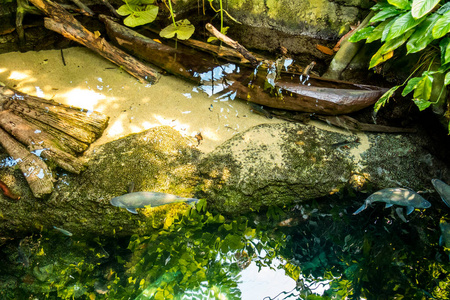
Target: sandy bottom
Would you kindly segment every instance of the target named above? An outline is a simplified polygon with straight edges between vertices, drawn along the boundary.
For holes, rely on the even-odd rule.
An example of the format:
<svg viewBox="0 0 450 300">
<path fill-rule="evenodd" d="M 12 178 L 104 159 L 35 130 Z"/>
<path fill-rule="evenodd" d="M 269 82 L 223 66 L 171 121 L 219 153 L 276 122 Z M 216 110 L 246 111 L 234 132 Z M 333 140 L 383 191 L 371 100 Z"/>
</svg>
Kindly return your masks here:
<svg viewBox="0 0 450 300">
<path fill-rule="evenodd" d="M 169 125 L 184 135 L 193 137 L 200 131 L 203 139 L 198 147 L 202 152 L 209 152 L 235 134 L 262 123 L 278 123 L 283 121 L 268 118 L 252 113 L 249 105 L 244 101 L 231 99 L 217 95 L 209 96 L 198 87 L 173 76 L 162 76 L 159 82 L 153 85 L 139 83 L 135 78 L 100 56 L 85 48 L 77 47 L 63 50 L 66 65 L 63 64 L 60 50 L 21 53 L 15 52 L 0 55 L 0 81 L 25 93 L 57 101 L 65 104 L 100 112 L 110 117 L 109 124 L 102 137 L 94 143 L 98 145 L 134 133 L 140 132 L 156 126 Z"/>
</svg>

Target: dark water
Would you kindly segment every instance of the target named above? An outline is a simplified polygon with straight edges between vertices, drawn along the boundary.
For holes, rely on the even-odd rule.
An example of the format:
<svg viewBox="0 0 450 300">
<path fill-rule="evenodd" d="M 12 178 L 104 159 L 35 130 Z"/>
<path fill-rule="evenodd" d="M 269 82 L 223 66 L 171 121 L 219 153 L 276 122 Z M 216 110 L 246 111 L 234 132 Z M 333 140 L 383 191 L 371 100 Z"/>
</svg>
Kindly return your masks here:
<svg viewBox="0 0 450 300">
<path fill-rule="evenodd" d="M 245 216 L 229 218 L 208 211 L 201 205 L 176 219 L 167 219 L 164 228 L 157 228 L 150 235 L 115 238 L 100 237 L 85 239 L 65 235 L 55 229 L 9 243 L 1 248 L 0 275 L 0 299 L 450 299 L 450 266 L 448 253 L 439 244 L 440 234 L 439 221 L 449 219 L 450 210 L 436 199 L 429 199 L 433 206 L 426 210 L 417 210 L 408 216 L 406 224 L 395 213 L 394 208 L 385 208 L 379 203 L 355 216 L 351 215 L 362 203 L 365 196 L 336 195 L 293 207 L 275 208 Z"/>
</svg>

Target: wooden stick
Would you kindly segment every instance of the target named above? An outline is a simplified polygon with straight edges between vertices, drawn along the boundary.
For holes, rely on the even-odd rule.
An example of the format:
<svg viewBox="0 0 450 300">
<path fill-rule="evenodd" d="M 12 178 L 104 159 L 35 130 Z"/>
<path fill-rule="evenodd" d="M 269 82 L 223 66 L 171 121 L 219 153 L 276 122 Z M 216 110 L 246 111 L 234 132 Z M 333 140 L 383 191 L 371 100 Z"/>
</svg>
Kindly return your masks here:
<svg viewBox="0 0 450 300">
<path fill-rule="evenodd" d="M 154 69 L 142 63 L 126 53 L 110 44 L 104 39 L 95 35 L 89 31 L 69 13 L 63 8 L 60 5 L 49 0 L 29 0 L 32 3 L 50 17 L 45 19 L 45 27 L 81 44 L 96 52 L 112 62 L 123 68 L 129 73 L 137 78 L 142 82 L 148 82 L 155 83 L 158 79 L 159 75 Z"/>
<path fill-rule="evenodd" d="M 53 190 L 53 178 L 52 173 L 44 162 L 39 157 L 34 154 L 29 152 L 25 147 L 7 134 L 4 130 L 0 128 L 0 143 L 10 156 L 16 160 L 19 167 L 25 177 L 34 196 L 38 198 L 41 198 L 46 195 L 51 193 Z"/>
<path fill-rule="evenodd" d="M 0 111 L 0 126 L 11 135 L 15 137 L 20 143 L 27 145 L 29 151 L 41 151 L 41 156 L 51 162 L 53 162 L 65 170 L 79 174 L 84 167 L 82 161 L 76 157 L 58 148 L 58 141 L 53 136 L 46 132 L 41 130 L 33 124 L 7 110 L 5 111 Z"/>
<path fill-rule="evenodd" d="M 254 67 L 258 66 L 259 63 L 257 59 L 244 47 L 237 42 L 235 41 L 223 34 L 215 28 L 212 24 L 208 23 L 207 23 L 205 27 L 212 34 L 220 40 L 231 47 L 235 49 L 245 57 Z"/>
</svg>

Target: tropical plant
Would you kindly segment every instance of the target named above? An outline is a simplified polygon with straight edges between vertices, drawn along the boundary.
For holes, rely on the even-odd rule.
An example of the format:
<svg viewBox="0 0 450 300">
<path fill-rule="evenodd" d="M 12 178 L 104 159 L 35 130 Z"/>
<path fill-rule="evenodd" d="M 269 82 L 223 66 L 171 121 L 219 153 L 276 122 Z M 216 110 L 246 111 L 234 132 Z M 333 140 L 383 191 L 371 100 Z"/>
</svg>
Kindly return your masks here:
<svg viewBox="0 0 450 300">
<path fill-rule="evenodd" d="M 377 13 L 370 19 L 369 25 L 356 32 L 348 41 L 355 42 L 365 39 L 367 44 L 378 40 L 382 42 L 382 46 L 378 50 L 371 58 L 369 68 L 372 68 L 392 58 L 395 50 L 406 44 L 407 54 L 429 51 L 439 49 L 435 58 L 422 62 L 412 73 L 403 84 L 394 86 L 381 97 L 375 105 L 375 112 L 384 106 L 397 89 L 405 85 L 401 95 L 405 96 L 413 92 L 413 101 L 421 111 L 438 102 L 442 92 L 450 82 L 450 39 L 447 35 L 450 31 L 450 4 L 448 0 L 384 0 L 379 2 L 371 8 Z M 437 77 L 445 74 L 443 85 L 438 99 L 431 99 L 433 84 Z M 412 77 L 424 64 L 428 64 L 420 76 Z M 436 71 L 431 68 L 433 62 L 440 65 Z M 450 119 L 450 111 L 447 109 L 446 117 Z M 450 122 L 448 129 L 450 133 Z"/>
<path fill-rule="evenodd" d="M 126 26 L 133 27 L 144 25 L 152 22 L 156 19 L 159 9 L 158 5 L 154 5 L 155 0 L 122 0 L 126 3 L 117 9 L 117 13 L 122 16 L 126 16 L 124 23 Z M 161 30 L 160 37 L 171 38 L 176 35 L 178 39 L 185 40 L 190 38 L 195 31 L 195 27 L 186 19 L 178 21 L 175 21 L 174 12 L 172 7 L 171 0 L 168 1 L 164 0 L 165 5 L 169 8 L 173 23 Z"/>
</svg>

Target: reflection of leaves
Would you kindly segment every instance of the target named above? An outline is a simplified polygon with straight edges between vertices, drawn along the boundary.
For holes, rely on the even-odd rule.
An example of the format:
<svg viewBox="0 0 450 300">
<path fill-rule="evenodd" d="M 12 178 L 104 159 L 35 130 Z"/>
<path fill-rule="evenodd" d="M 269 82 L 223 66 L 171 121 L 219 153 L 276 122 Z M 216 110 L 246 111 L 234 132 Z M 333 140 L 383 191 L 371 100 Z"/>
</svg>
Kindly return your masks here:
<svg viewBox="0 0 450 300">
<path fill-rule="evenodd" d="M 185 19 L 177 21 L 174 25 L 173 23 L 161 30 L 160 35 L 161 37 L 168 38 L 173 38 L 176 34 L 178 39 L 182 40 L 186 40 L 190 38 L 194 32 L 196 28 L 186 19 Z"/>
</svg>

